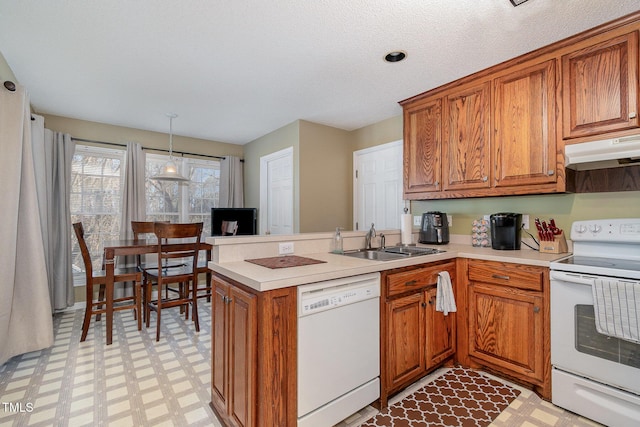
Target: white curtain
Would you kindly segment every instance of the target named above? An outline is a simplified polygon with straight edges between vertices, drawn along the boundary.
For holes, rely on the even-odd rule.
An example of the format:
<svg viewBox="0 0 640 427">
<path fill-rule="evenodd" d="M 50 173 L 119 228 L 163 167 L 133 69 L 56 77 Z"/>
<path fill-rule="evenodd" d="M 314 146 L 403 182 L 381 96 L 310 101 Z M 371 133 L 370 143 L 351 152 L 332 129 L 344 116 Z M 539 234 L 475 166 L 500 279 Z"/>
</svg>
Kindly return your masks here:
<svg viewBox="0 0 640 427">
<path fill-rule="evenodd" d="M 120 239 L 133 239 L 133 234 L 131 227 L 131 221 L 146 221 L 146 215 L 145 172 L 145 155 L 141 145 L 139 143 L 127 142 L 125 165 L 124 182 L 121 203 L 121 216 Z M 133 295 L 133 287 L 131 283 L 125 284 L 116 284 L 114 291 L 115 297 L 122 297 L 126 295 Z M 126 259 L 118 259 L 119 266 L 134 266 L 136 261 L 135 256 L 127 256 Z"/>
<path fill-rule="evenodd" d="M 14 92 L 0 88 L 0 145 L 2 152 L 0 159 L 0 181 L 2 185 L 2 201 L 3 207 L 0 211 L 0 287 L 0 366 L 13 356 L 50 347 L 53 343 L 53 329 L 47 271 L 36 188 L 36 179 L 31 138 L 31 125 L 29 99 L 24 87 L 18 85 Z"/>
<path fill-rule="evenodd" d="M 121 204 L 122 211 L 121 216 L 121 220 L 120 239 L 133 239 L 133 234 L 131 228 L 131 221 L 146 221 L 146 215 L 145 173 L 145 155 L 140 143 L 128 142 L 127 147 L 125 166 L 124 183 Z"/>
<path fill-rule="evenodd" d="M 72 140 L 70 135 L 52 131 L 44 128 L 44 118 L 35 114 L 31 122 L 32 136 L 36 174 L 36 184 L 44 249 L 52 311 L 65 309 L 74 305 L 75 300 L 72 271 L 71 240 L 72 231 L 70 213 L 70 193 L 72 161 L 75 149 L 75 144 Z"/>
<path fill-rule="evenodd" d="M 243 166 L 240 158 L 233 156 L 227 156 L 221 161 L 220 170 L 219 197 L 219 207 L 228 208 L 244 207 L 243 174 Z"/>
</svg>

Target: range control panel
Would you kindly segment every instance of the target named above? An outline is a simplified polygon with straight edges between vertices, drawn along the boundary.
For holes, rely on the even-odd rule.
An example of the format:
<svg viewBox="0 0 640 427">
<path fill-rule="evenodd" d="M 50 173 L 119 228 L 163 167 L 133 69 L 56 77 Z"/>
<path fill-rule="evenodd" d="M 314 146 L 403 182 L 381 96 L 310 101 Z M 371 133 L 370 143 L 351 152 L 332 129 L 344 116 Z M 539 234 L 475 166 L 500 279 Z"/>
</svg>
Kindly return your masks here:
<svg viewBox="0 0 640 427">
<path fill-rule="evenodd" d="M 640 243 L 640 218 L 631 218 L 629 219 L 614 219 L 577 221 L 573 223 L 571 231 L 571 240 L 576 241 L 610 242 L 631 243 Z"/>
</svg>

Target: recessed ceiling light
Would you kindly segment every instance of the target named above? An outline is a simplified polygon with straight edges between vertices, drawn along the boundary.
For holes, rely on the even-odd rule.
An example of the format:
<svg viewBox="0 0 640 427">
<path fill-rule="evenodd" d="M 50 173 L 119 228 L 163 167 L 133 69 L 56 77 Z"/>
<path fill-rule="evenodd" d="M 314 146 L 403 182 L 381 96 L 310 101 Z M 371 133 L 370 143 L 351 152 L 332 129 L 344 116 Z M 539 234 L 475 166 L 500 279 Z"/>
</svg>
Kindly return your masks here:
<svg viewBox="0 0 640 427">
<path fill-rule="evenodd" d="M 384 57 L 385 61 L 390 62 L 392 63 L 401 61 L 407 57 L 406 53 L 402 51 L 394 51 L 389 53 Z"/>
</svg>

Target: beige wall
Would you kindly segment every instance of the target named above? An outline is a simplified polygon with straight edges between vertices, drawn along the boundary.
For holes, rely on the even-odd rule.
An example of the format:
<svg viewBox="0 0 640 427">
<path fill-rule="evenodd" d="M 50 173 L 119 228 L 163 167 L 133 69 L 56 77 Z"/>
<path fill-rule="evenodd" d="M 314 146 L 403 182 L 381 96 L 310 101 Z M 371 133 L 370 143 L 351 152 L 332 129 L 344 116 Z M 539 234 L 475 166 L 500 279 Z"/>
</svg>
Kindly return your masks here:
<svg viewBox="0 0 640 427">
<path fill-rule="evenodd" d="M 285 126 L 244 145 L 245 207 L 251 207 L 260 208 L 260 158 L 266 155 L 285 149 L 289 147 L 293 147 L 294 212 L 294 232 L 299 232 L 299 197 L 300 193 L 299 184 L 299 137 L 300 133 L 299 128 L 299 121 L 295 121 Z M 258 224 L 262 234 L 264 231 L 261 224 Z"/>
<path fill-rule="evenodd" d="M 501 212 L 513 212 L 529 214 L 531 224 L 529 232 L 534 233 L 533 220 L 536 216 L 542 219 L 554 218 L 559 227 L 568 231 L 573 221 L 589 219 L 622 218 L 640 217 L 640 191 L 631 191 L 627 192 L 594 193 L 586 194 L 566 194 L 501 197 L 470 199 L 427 201 L 415 201 L 411 203 L 411 212 L 415 215 L 420 215 L 424 212 L 433 210 L 440 211 L 453 215 L 453 223 L 450 232 L 454 234 L 471 234 L 471 224 L 473 220 L 489 214 Z"/>
<path fill-rule="evenodd" d="M 249 207 L 260 207 L 260 158 L 289 147 L 293 147 L 294 203 L 294 232 L 304 232 L 327 231 L 337 227 L 350 228 L 352 212 L 351 191 L 352 150 L 351 146 L 352 136 L 350 132 L 302 120 L 298 120 L 251 142 L 244 146 L 245 169 L 245 204 Z"/>
<path fill-rule="evenodd" d="M 52 115 L 45 115 L 45 127 L 55 131 L 67 133 L 77 138 L 123 144 L 130 141 L 140 143 L 143 147 L 152 149 L 156 148 L 167 150 L 169 145 L 169 138 L 168 133 L 154 132 L 87 121 Z M 173 149 L 191 153 L 218 156 L 230 155 L 243 157 L 243 147 L 239 145 L 173 135 Z"/>
<path fill-rule="evenodd" d="M 356 130 L 352 131 L 353 143 L 352 141 L 354 151 L 403 139 L 403 119 L 401 114 L 393 117 Z"/>
<path fill-rule="evenodd" d="M 340 227 L 347 230 L 352 229 L 352 170 L 353 161 L 352 136 L 350 132 L 306 121 L 300 121 L 300 232 L 309 232 L 328 231 Z"/>
</svg>

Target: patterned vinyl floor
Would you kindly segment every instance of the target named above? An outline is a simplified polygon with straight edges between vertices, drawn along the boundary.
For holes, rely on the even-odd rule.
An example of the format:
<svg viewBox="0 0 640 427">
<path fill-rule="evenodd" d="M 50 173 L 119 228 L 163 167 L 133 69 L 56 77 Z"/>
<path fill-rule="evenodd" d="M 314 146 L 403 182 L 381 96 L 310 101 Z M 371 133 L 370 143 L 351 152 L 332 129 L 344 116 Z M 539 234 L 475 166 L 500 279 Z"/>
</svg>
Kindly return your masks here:
<svg viewBox="0 0 640 427">
<path fill-rule="evenodd" d="M 155 341 L 155 321 L 152 317 L 150 329 L 139 332 L 130 311 L 119 312 L 114 315 L 114 340 L 112 345 L 105 346 L 104 322 L 92 322 L 87 341 L 79 343 L 83 312 L 73 310 L 54 316 L 55 342 L 51 348 L 15 357 L 0 367 L 0 426 L 221 426 L 210 407 L 210 304 L 199 304 L 201 332 L 196 333 L 192 324 L 179 317 L 177 309 L 164 311 L 160 343 Z M 493 422 L 492 426 L 596 426 L 596 424 L 542 401 L 534 393 L 521 388 L 521 394 Z M 340 426 L 356 427 L 375 414 L 375 409 L 368 407 L 348 418 Z M 443 368 L 405 390 L 405 396 L 418 389 L 447 371 Z"/>
<path fill-rule="evenodd" d="M 92 322 L 87 341 L 79 343 L 83 311 L 67 312 L 54 316 L 55 343 L 52 348 L 15 357 L 0 368 L 0 425 L 29 426 L 67 425 L 72 426 L 221 426 L 208 405 L 210 401 L 210 304 L 199 304 L 201 332 L 196 333 L 192 323 L 179 318 L 177 308 L 163 311 L 161 339 L 155 342 L 155 319 L 152 314 L 150 329 L 139 332 L 131 311 L 117 312 L 114 317 L 113 345 L 105 345 L 104 321 Z M 13 407 L 4 404 L 13 402 Z"/>
</svg>

